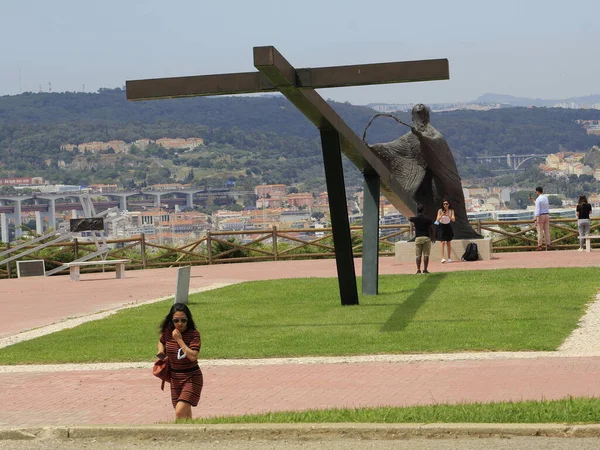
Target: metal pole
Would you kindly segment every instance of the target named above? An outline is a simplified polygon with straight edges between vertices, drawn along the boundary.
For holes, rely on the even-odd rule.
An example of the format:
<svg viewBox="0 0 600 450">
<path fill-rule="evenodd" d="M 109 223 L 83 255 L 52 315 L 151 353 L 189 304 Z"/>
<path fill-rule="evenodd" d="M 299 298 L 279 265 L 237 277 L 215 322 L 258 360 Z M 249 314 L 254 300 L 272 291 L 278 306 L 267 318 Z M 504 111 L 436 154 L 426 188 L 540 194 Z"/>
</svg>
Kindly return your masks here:
<svg viewBox="0 0 600 450">
<path fill-rule="evenodd" d="M 189 289 L 190 277 L 191 266 L 186 266 L 178 268 L 176 284 L 176 291 L 174 299 L 174 303 L 179 303 L 188 304 Z"/>
</svg>

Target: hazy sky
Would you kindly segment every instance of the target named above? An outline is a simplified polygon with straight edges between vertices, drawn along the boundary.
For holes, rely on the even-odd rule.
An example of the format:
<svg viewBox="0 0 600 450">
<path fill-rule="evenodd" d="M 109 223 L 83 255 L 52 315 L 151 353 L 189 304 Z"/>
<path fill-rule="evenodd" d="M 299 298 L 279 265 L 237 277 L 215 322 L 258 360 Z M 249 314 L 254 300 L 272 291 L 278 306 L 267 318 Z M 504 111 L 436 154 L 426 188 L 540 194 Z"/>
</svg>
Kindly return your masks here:
<svg viewBox="0 0 600 450">
<path fill-rule="evenodd" d="M 126 80 L 165 77 L 253 71 L 252 46 L 274 45 L 295 68 L 441 58 L 449 58 L 451 80 L 443 81 L 320 90 L 323 97 L 358 104 L 374 102 L 396 103 L 469 101 L 486 92 L 552 99 L 600 93 L 600 31 L 600 0 L 407 1 L 305 0 L 299 2 L 258 0 L 118 0 L 0 0 L 0 95 L 16 94 L 22 91 L 47 91 L 50 81 L 53 91 L 96 91 L 102 87 L 122 87 Z"/>
</svg>

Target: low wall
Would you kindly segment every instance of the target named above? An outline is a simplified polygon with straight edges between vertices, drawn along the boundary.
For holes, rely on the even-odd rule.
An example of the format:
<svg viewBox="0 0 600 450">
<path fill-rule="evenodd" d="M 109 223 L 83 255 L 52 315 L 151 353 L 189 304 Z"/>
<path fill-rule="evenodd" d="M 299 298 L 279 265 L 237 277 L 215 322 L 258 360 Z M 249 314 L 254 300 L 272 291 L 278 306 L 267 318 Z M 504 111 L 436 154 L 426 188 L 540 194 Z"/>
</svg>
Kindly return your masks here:
<svg viewBox="0 0 600 450">
<path fill-rule="evenodd" d="M 479 260 L 487 260 L 491 259 L 493 252 L 491 239 L 478 239 L 468 240 L 453 240 L 451 247 L 451 259 L 459 262 L 467 246 L 470 242 L 474 242 L 478 245 Z M 399 241 L 395 243 L 395 263 L 414 263 L 415 259 L 415 246 L 414 242 Z M 442 259 L 441 254 L 441 243 L 438 241 L 431 246 L 430 260 L 434 261 Z M 448 257 L 446 251 L 444 257 Z"/>
</svg>

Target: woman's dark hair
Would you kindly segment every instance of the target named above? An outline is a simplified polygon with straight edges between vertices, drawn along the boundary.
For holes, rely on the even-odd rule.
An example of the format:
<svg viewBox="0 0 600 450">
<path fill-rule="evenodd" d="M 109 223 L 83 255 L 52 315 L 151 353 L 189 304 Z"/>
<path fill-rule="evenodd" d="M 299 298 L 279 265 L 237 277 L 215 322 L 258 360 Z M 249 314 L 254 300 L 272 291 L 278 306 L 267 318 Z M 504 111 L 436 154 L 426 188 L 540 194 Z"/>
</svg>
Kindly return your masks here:
<svg viewBox="0 0 600 450">
<path fill-rule="evenodd" d="M 172 322 L 173 316 L 175 312 L 182 312 L 186 314 L 188 320 L 187 323 L 187 330 L 197 330 L 190 310 L 186 304 L 180 303 L 174 303 L 160 326 L 161 333 L 169 329 L 174 329 L 174 326 Z"/>
<path fill-rule="evenodd" d="M 452 209 L 450 201 L 448 199 L 444 199 L 442 200 L 441 209 L 444 210 L 444 205 L 442 204 L 447 203 L 448 203 L 448 210 Z"/>
<path fill-rule="evenodd" d="M 583 204 L 588 203 L 587 197 L 584 195 L 580 195 L 579 198 L 578 204 L 579 202 L 579 204 Z"/>
</svg>

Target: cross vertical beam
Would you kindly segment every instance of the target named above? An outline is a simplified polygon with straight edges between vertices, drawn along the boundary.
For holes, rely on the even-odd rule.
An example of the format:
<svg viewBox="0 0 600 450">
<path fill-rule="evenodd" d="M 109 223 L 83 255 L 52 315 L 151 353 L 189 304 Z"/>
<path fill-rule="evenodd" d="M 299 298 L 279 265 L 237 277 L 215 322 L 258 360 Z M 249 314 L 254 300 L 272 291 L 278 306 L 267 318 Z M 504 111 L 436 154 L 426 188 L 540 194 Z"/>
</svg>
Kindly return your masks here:
<svg viewBox="0 0 600 450">
<path fill-rule="evenodd" d="M 261 74 L 300 110 L 320 131 L 333 234 L 338 280 L 342 305 L 358 305 L 358 296 L 345 189 L 341 155 L 343 149 L 342 142 L 356 136 L 336 113 L 314 89 L 300 90 L 297 85 L 297 71 L 274 47 L 255 47 L 254 52 L 254 64 Z"/>
<path fill-rule="evenodd" d="M 339 287 L 342 305 L 355 305 L 359 304 L 356 282 L 355 268 L 353 258 L 352 245 L 345 188 L 339 134 L 333 129 L 321 129 L 320 131 L 327 188 L 334 244 Z"/>
<path fill-rule="evenodd" d="M 368 295 L 378 295 L 379 239 L 379 209 L 380 187 L 380 179 L 377 173 L 372 170 L 364 170 L 363 223 L 363 236 L 362 277 L 362 293 Z"/>
</svg>

